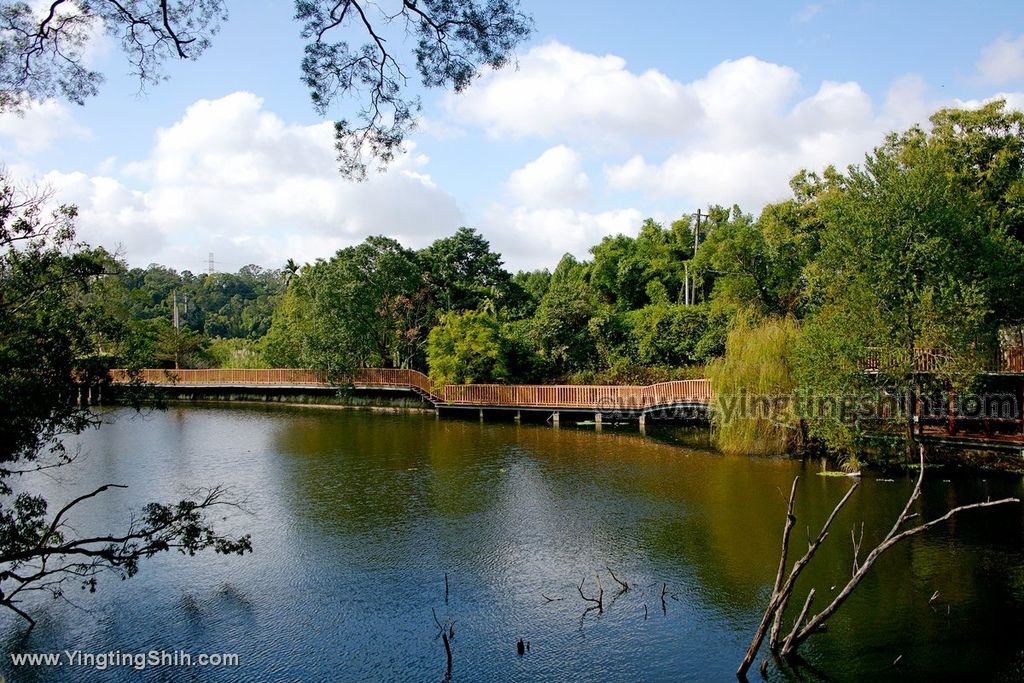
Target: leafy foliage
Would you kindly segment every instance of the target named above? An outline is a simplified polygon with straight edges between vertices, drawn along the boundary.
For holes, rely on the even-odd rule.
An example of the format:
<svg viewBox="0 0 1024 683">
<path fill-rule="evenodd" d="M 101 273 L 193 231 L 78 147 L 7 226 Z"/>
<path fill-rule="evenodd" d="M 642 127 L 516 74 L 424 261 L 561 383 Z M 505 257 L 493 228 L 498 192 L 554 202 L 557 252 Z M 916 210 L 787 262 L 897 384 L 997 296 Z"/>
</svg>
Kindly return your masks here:
<svg viewBox="0 0 1024 683">
<path fill-rule="evenodd" d="M 785 399 L 793 394 L 796 384 L 791 367 L 790 352 L 799 335 L 799 326 L 793 318 L 772 318 L 759 320 L 749 313 L 738 315 L 729 333 L 724 357 L 713 361 L 706 366 L 706 374 L 711 381 L 716 395 L 716 410 L 714 414 L 715 442 L 718 448 L 726 452 L 752 454 L 778 454 L 786 452 L 795 441 L 795 419 L 791 405 L 773 402 L 776 397 Z"/>
<path fill-rule="evenodd" d="M 339 99 L 351 97 L 360 103 L 355 122 L 343 118 L 334 125 L 340 172 L 347 178 L 365 179 L 368 159 L 385 167 L 401 149 L 403 142 L 415 125 L 420 100 L 408 92 L 407 75 L 388 39 L 404 37 L 392 28 L 400 18 L 404 34 L 415 38 L 412 54 L 423 86 L 447 88 L 459 93 L 467 87 L 483 67 L 497 69 L 507 65 L 515 48 L 532 32 L 532 20 L 518 10 L 518 0 L 400 0 L 392 3 L 393 12 L 367 0 L 295 0 L 295 19 L 302 24 L 302 37 L 307 41 L 301 67 L 316 112 L 326 114 Z M 104 32 L 119 44 L 142 88 L 165 79 L 164 63 L 171 59 L 193 60 L 201 56 L 227 17 L 225 0 L 57 0 L 40 4 L 17 0 L 0 4 L 0 111 L 22 110 L 31 102 L 58 96 L 79 104 L 97 93 L 104 76 L 89 68 L 85 55 L 91 42 Z M 333 40 L 337 32 L 347 37 L 363 35 L 365 43 L 351 48 L 347 39 Z"/>
<path fill-rule="evenodd" d="M 336 147 L 343 175 L 362 179 L 366 173 L 365 154 L 385 165 L 390 162 L 415 124 L 415 116 L 420 107 L 419 99 L 404 92 L 408 76 L 388 44 L 388 36 L 377 26 L 401 19 L 405 33 L 416 37 L 415 66 L 425 87 L 443 87 L 459 92 L 467 88 L 482 66 L 498 69 L 507 63 L 513 49 L 532 32 L 532 20 L 519 12 L 517 0 L 488 0 L 485 4 L 474 0 L 401 0 L 393 14 L 363 0 L 296 0 L 296 19 L 303 23 L 302 36 L 308 40 L 301 69 L 315 109 L 323 115 L 340 96 L 358 95 L 364 102 L 356 124 L 344 119 L 335 124 Z M 356 27 L 368 37 L 360 47 L 351 47 L 347 41 L 329 41 L 330 34 Z"/>
<path fill-rule="evenodd" d="M 208 548 L 225 553 L 244 553 L 252 548 L 248 535 L 235 538 L 220 535 L 206 520 L 207 510 L 236 504 L 218 487 L 173 504 L 150 503 L 124 531 L 80 537 L 71 520 L 78 506 L 112 488 L 109 484 L 70 501 L 50 517 L 48 500 L 30 490 L 17 491 L 12 480 L 18 476 L 71 465 L 75 454 L 67 452 L 61 438 L 98 424 L 98 416 L 75 400 L 82 385 L 103 385 L 107 380 L 109 367 L 132 330 L 111 315 L 120 301 L 110 254 L 73 243 L 76 210 L 68 205 L 48 212 L 46 193 L 21 191 L 0 174 L 0 438 L 0 606 L 13 610 L 33 625 L 32 617 L 19 606 L 26 594 L 42 591 L 60 597 L 68 580 L 95 590 L 98 575 L 109 571 L 125 579 L 137 573 L 140 560 L 175 547 L 189 555 Z"/>
<path fill-rule="evenodd" d="M 508 380 L 508 370 L 505 357 L 505 345 L 501 337 L 501 327 L 495 313 L 486 311 L 467 311 L 463 313 L 445 313 L 438 324 L 431 330 L 428 337 L 427 356 L 431 380 L 436 384 L 489 383 Z"/>
</svg>

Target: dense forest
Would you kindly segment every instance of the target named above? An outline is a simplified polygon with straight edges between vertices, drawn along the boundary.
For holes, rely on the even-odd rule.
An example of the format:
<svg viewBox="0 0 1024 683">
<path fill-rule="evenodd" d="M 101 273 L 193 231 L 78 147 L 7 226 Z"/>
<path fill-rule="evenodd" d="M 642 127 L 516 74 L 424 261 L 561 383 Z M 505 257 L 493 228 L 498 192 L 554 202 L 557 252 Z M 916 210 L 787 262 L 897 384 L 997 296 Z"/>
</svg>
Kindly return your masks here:
<svg viewBox="0 0 1024 683">
<path fill-rule="evenodd" d="M 94 254 L 103 271 L 89 293 L 99 315 L 118 332 L 109 336 L 117 342 L 106 349 L 100 337 L 99 351 L 119 358 L 130 367 L 242 367 L 260 363 L 256 344 L 269 330 L 274 309 L 287 284 L 288 272 L 247 265 L 234 274 L 224 273 L 194 274 L 187 270 L 180 273 L 155 263 L 145 268 L 130 268 L 101 249 Z"/>
<path fill-rule="evenodd" d="M 120 336 L 98 333 L 99 352 L 131 367 L 313 367 L 342 374 L 356 367 L 408 367 L 424 370 L 438 383 L 530 382 L 645 383 L 685 377 L 711 377 L 719 397 L 743 391 L 800 396 L 909 392 L 922 397 L 930 390 L 909 361 L 923 349 L 947 359 L 926 381 L 969 389 L 999 344 L 1020 344 L 1024 310 L 1024 115 L 996 102 L 975 110 L 939 110 L 929 126 L 891 134 L 858 166 L 796 174 L 789 199 L 764 207 L 757 217 L 737 207 L 710 206 L 702 221 L 686 215 L 666 226 L 649 219 L 593 246 L 586 261 L 566 254 L 552 270 L 510 273 L 482 235 L 466 227 L 417 251 L 381 235 L 301 267 L 289 260 L 280 271 L 248 266 L 234 275 L 178 273 L 165 268 L 128 269 L 111 257 L 88 295 Z M 720 430 L 738 450 L 774 449 L 797 438 L 815 440 L 852 453 L 863 443 L 860 423 L 834 412 L 809 419 L 790 406 L 775 414 L 731 422 L 728 411 L 718 416 Z M 884 371 L 869 377 L 861 370 L 868 351 L 888 357 Z"/>
</svg>

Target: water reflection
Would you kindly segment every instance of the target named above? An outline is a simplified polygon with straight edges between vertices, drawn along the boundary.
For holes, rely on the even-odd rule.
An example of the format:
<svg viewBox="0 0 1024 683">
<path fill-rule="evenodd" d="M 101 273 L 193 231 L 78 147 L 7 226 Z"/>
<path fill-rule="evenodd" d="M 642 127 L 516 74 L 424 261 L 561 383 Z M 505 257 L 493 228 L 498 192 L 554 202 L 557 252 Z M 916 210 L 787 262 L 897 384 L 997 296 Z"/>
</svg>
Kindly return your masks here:
<svg viewBox="0 0 1024 683">
<path fill-rule="evenodd" d="M 85 488 L 101 480 L 129 481 L 133 488 L 96 506 L 83 526 L 109 526 L 134 504 L 198 485 L 225 482 L 246 494 L 256 515 L 241 521 L 253 534 L 256 551 L 248 559 L 160 557 L 126 586 L 107 585 L 86 600 L 90 615 L 60 604 L 41 605 L 44 618 L 26 645 L 32 650 L 178 647 L 242 653 L 242 670 L 203 671 L 199 680 L 429 680 L 441 677 L 444 657 L 430 610 L 456 618 L 455 680 L 701 680 L 730 677 L 758 619 L 774 575 L 787 489 L 794 475 L 802 474 L 793 547 L 800 550 L 807 524 L 813 533 L 851 482 L 816 476 L 816 467 L 789 460 L 727 457 L 677 444 L 701 440 L 701 434 L 644 439 L 635 433 L 451 420 L 426 416 L 278 407 L 220 408 L 176 408 L 141 419 L 127 416 L 79 441 L 93 455 L 73 486 Z M 981 510 L 896 549 L 875 568 L 826 633 L 808 643 L 807 658 L 826 676 L 838 679 L 1009 675 L 1020 665 L 1024 582 L 1021 510 Z M 888 530 L 913 482 L 866 480 L 835 524 L 833 533 L 800 583 L 824 596 L 846 581 L 851 569 L 850 529 L 864 523 L 865 547 Z M 928 518 L 960 503 L 1022 492 L 1019 481 L 975 478 L 928 480 L 922 508 Z M 575 589 L 581 579 L 601 570 L 609 602 L 615 591 L 605 564 L 635 586 L 601 614 L 587 613 Z M 77 679 L 138 680 L 129 672 L 75 672 Z M 14 680 L 67 680 L 58 672 L 36 671 Z M 2 621 L 7 649 L 16 648 L 16 622 Z M 519 636 L 531 641 L 531 653 L 519 659 L 513 648 Z M 445 605 L 443 576 L 448 572 L 452 594 Z M 150 672 L 153 680 L 173 679 L 173 672 Z M 663 582 L 668 590 L 664 613 L 659 596 Z"/>
</svg>

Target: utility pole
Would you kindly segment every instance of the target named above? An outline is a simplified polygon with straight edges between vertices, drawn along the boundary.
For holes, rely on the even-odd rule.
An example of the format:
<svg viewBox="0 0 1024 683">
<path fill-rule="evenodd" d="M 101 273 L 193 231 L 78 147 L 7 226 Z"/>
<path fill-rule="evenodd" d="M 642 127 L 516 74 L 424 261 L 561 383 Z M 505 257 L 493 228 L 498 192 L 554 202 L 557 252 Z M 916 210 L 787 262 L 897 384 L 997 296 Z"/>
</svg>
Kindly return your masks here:
<svg viewBox="0 0 1024 683">
<path fill-rule="evenodd" d="M 173 311 L 172 316 L 174 332 L 173 336 L 174 342 L 174 352 L 175 370 L 179 369 L 179 340 L 178 336 L 179 326 L 179 321 L 178 308 L 176 296 L 176 290 L 173 290 L 172 295 L 172 301 Z"/>
<path fill-rule="evenodd" d="M 699 207 L 698 211 L 692 214 L 696 220 L 693 231 L 694 237 L 694 258 L 696 255 L 700 241 L 700 230 L 702 218 L 707 220 L 710 216 L 707 214 L 703 214 Z M 686 305 L 690 305 L 695 304 L 697 290 L 695 280 L 691 289 L 687 263 L 686 267 L 685 280 L 686 285 L 685 300 Z"/>
<path fill-rule="evenodd" d="M 692 214 L 690 214 L 696 218 L 696 222 L 694 230 L 694 255 L 699 247 L 700 230 L 702 218 L 706 219 L 710 218 L 709 214 L 702 214 L 701 208 L 698 211 Z"/>
<path fill-rule="evenodd" d="M 690 305 L 690 284 L 688 266 L 688 262 L 684 262 L 684 287 L 685 285 L 684 294 L 684 305 Z"/>
</svg>

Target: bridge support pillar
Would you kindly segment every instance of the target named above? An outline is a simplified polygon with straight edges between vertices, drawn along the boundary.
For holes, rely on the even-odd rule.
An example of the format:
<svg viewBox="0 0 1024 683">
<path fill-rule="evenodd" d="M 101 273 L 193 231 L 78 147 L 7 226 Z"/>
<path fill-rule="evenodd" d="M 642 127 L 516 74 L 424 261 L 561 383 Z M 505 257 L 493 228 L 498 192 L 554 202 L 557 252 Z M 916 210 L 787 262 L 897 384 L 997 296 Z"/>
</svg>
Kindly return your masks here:
<svg viewBox="0 0 1024 683">
<path fill-rule="evenodd" d="M 599 412 L 595 412 L 595 416 L 594 418 L 596 431 L 602 431 L 602 414 Z"/>
<path fill-rule="evenodd" d="M 482 422 L 484 421 L 484 411 L 485 410 L 481 409 L 479 411 L 479 421 Z"/>
<path fill-rule="evenodd" d="M 551 422 L 554 428 L 558 428 L 560 421 L 560 416 L 559 412 L 553 412 L 551 418 Z"/>
<path fill-rule="evenodd" d="M 521 422 L 521 411 L 517 410 L 515 413 L 514 418 L 514 422 L 517 423 L 517 424 Z"/>
<path fill-rule="evenodd" d="M 646 414 L 641 413 L 639 417 L 639 428 L 641 435 L 646 435 Z"/>
</svg>

